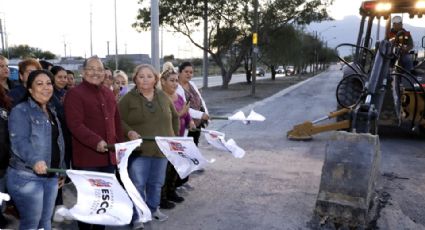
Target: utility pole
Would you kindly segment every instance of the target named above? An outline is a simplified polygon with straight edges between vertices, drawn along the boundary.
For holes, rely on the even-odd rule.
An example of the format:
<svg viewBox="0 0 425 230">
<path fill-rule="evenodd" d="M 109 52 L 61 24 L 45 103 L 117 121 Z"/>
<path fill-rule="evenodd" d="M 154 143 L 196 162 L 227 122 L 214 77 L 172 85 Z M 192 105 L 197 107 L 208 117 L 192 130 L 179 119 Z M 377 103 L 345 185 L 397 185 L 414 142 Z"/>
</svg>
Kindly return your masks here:
<svg viewBox="0 0 425 230">
<path fill-rule="evenodd" d="M 204 22 L 204 38 L 203 43 L 204 47 L 203 56 L 203 88 L 208 88 L 208 52 L 207 50 L 209 46 L 208 43 L 208 0 L 204 0 L 203 18 Z"/>
<path fill-rule="evenodd" d="M 5 15 L 4 22 L 4 28 L 5 42 L 5 46 L 7 53 L 7 58 L 10 59 L 10 55 L 8 43 L 8 36 L 6 28 L 6 17 Z"/>
<path fill-rule="evenodd" d="M 164 35 L 163 31 L 164 29 L 162 25 L 161 30 L 161 36 L 160 51 L 160 58 L 163 59 L 164 59 L 163 52 L 163 43 Z"/>
<path fill-rule="evenodd" d="M 3 29 L 2 20 L 0 17 L 0 26 L 1 40 L 2 51 L 4 52 L 5 51 L 4 40 L 4 36 Z"/>
<path fill-rule="evenodd" d="M 67 48 L 66 42 L 65 35 L 63 35 L 64 50 L 64 58 L 68 57 L 67 56 L 67 50 L 66 52 Z"/>
<path fill-rule="evenodd" d="M 111 55 L 110 54 L 110 51 L 109 46 L 110 48 L 109 44 L 110 46 L 110 41 L 107 41 L 107 56 Z"/>
<path fill-rule="evenodd" d="M 257 63 L 258 45 L 257 47 L 258 41 L 258 0 L 253 0 L 254 10 L 254 23 L 253 27 L 252 44 L 252 50 L 253 48 L 252 57 L 252 79 L 251 96 L 255 96 L 256 80 L 256 67 Z"/>
<path fill-rule="evenodd" d="M 68 53 L 68 57 L 72 58 L 70 57 L 72 57 L 71 46 L 72 43 L 68 42 L 68 46 L 67 44 L 69 52 Z"/>
<path fill-rule="evenodd" d="M 93 44 L 92 29 L 92 4 L 90 4 L 90 56 L 93 56 Z"/>
<path fill-rule="evenodd" d="M 117 9 L 116 0 L 114 0 L 114 10 L 115 26 L 115 70 L 117 70 L 119 66 L 118 65 L 118 47 L 117 30 Z"/>
<path fill-rule="evenodd" d="M 313 75 L 317 73 L 317 43 L 316 45 L 317 39 L 317 31 L 314 31 L 314 56 L 313 71 Z"/>
<path fill-rule="evenodd" d="M 159 0 L 151 0 L 151 63 L 154 68 L 159 71 L 160 70 L 159 49 Z"/>
</svg>

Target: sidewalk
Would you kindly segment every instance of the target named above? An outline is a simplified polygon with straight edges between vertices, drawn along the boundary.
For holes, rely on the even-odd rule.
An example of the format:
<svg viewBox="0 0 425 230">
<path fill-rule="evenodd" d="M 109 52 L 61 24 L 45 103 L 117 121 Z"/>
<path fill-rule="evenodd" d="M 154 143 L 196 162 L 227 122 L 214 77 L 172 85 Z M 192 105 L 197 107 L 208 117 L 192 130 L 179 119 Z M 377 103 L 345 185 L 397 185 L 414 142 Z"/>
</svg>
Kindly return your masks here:
<svg viewBox="0 0 425 230">
<path fill-rule="evenodd" d="M 249 85 L 245 82 L 237 83 L 229 85 L 228 89 L 224 90 L 219 86 L 209 88 L 205 89 L 201 89 L 201 93 L 205 101 L 209 111 L 209 114 L 215 116 L 219 116 L 232 113 L 237 110 L 253 103 L 264 99 L 273 95 L 286 88 L 296 84 L 309 78 L 313 75 L 310 74 L 308 75 L 300 75 L 280 77 L 273 80 L 269 78 L 256 82 L 255 96 L 251 96 L 252 85 Z"/>
</svg>

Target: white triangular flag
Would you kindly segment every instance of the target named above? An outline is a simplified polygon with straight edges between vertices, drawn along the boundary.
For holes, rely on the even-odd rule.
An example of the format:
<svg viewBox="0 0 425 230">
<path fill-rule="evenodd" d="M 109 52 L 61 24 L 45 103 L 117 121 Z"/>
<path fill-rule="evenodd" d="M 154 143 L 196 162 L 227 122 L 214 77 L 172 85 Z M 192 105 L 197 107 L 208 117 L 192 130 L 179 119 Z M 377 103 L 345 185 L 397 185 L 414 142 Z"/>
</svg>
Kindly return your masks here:
<svg viewBox="0 0 425 230">
<path fill-rule="evenodd" d="M 246 118 L 243 112 L 242 111 L 238 111 L 238 112 L 229 117 L 228 116 L 228 120 L 237 120 L 242 121 L 246 120 Z"/>
<path fill-rule="evenodd" d="M 247 117 L 246 120 L 251 121 L 264 121 L 266 118 L 262 115 L 258 113 L 257 113 L 253 110 L 252 109 L 250 113 Z"/>
</svg>

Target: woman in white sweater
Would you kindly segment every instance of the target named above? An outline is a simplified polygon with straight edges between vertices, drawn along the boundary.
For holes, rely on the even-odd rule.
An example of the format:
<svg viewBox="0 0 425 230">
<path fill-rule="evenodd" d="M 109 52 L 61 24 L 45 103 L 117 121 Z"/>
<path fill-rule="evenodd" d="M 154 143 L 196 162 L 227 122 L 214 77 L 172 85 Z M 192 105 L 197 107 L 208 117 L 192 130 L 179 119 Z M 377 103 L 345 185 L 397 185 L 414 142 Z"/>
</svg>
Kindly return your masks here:
<svg viewBox="0 0 425 230">
<path fill-rule="evenodd" d="M 179 85 L 176 91 L 176 93 L 182 96 L 184 100 L 190 103 L 189 113 L 198 129 L 206 127 L 209 119 L 208 110 L 204 101 L 201 94 L 194 83 L 191 80 L 193 76 L 193 65 L 189 62 L 183 62 L 178 69 L 179 75 L 178 77 Z M 201 131 L 189 131 L 187 135 L 193 137 L 195 143 L 198 147 L 200 135 Z M 176 187 L 180 186 L 188 181 L 188 177 L 176 181 Z"/>
</svg>

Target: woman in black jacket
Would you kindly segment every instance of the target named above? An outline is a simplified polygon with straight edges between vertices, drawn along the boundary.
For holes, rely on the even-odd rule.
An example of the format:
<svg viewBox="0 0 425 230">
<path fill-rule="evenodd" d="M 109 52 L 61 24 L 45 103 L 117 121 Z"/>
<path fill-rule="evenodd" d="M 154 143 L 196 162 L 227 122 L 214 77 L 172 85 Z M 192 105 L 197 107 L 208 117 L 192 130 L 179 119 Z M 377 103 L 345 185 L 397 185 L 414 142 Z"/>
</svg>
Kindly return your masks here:
<svg viewBox="0 0 425 230">
<path fill-rule="evenodd" d="M 9 151 L 10 144 L 9 140 L 8 123 L 8 116 L 12 105 L 11 100 L 6 94 L 6 91 L 1 84 L 0 87 L 0 192 L 6 193 L 6 170 L 8 166 L 10 154 Z M 0 228 L 4 228 L 7 222 L 2 213 L 0 211 Z"/>
</svg>

